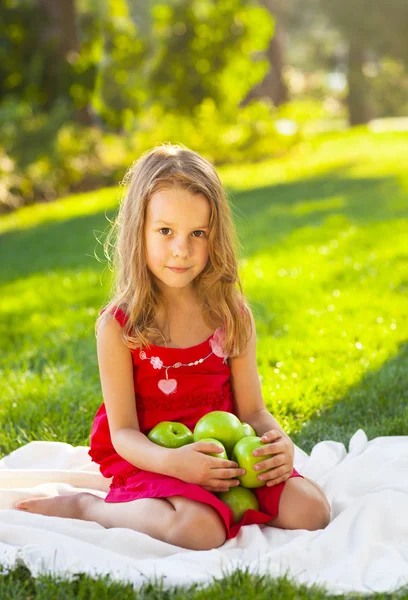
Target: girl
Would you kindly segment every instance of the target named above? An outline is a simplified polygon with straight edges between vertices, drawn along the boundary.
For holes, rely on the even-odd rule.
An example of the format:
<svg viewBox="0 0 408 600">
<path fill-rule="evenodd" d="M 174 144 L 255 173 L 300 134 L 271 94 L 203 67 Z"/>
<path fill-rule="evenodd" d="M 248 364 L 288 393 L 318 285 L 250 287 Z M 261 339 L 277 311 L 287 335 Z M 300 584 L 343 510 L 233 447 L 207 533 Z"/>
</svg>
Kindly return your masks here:
<svg viewBox="0 0 408 600">
<path fill-rule="evenodd" d="M 251 524 L 265 524 L 280 528 L 313 530 L 326 527 L 330 519 L 330 506 L 321 488 L 293 469 L 294 445 L 267 409 L 262 398 L 256 360 L 256 335 L 253 315 L 243 295 L 237 267 L 237 237 L 228 200 L 217 173 L 207 160 L 182 145 L 162 144 L 142 156 L 126 174 L 128 189 L 106 243 L 108 249 L 111 235 L 117 229 L 114 260 L 116 273 L 110 301 L 97 318 L 95 328 L 103 401 L 95 416 L 91 434 L 89 454 L 104 476 L 112 479 L 109 492 L 104 500 L 90 492 L 21 501 L 16 504 L 17 509 L 48 515 L 96 521 L 105 527 L 127 527 L 186 549 L 205 550 L 219 547 L 228 539 L 235 538 L 241 527 Z M 235 462 L 210 455 L 220 449 L 215 443 L 196 442 L 173 450 L 159 446 L 147 439 L 148 432 L 158 423 L 166 420 L 184 423 L 192 430 L 202 415 L 214 410 L 229 411 L 251 425 L 267 444 L 255 454 L 266 457 L 257 467 L 269 471 L 259 476 L 267 485 L 253 489 L 259 501 L 259 510 L 248 510 L 238 523 L 234 523 L 232 510 L 215 495 L 239 484 L 237 477 L 245 472 Z"/>
</svg>

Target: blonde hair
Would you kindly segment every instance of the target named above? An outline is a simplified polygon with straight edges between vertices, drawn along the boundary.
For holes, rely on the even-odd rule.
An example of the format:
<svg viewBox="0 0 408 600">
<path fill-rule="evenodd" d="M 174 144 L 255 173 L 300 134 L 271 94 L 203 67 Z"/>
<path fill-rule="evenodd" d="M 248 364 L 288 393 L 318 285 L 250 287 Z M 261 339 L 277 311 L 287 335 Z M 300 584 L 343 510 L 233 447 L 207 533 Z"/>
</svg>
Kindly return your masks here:
<svg viewBox="0 0 408 600">
<path fill-rule="evenodd" d="M 165 339 L 157 324 L 157 310 L 163 303 L 160 292 L 147 267 L 144 235 L 147 206 L 152 195 L 163 188 L 181 188 L 193 194 L 200 193 L 206 197 L 211 209 L 208 240 L 209 260 L 206 266 L 193 282 L 203 310 L 203 319 L 207 326 L 213 327 L 215 323 L 223 323 L 225 334 L 224 351 L 233 357 L 241 354 L 247 345 L 252 329 L 251 311 L 244 297 L 238 273 L 237 257 L 239 242 L 226 194 L 218 175 L 210 162 L 183 144 L 161 144 L 146 152 L 128 169 L 123 181 L 128 187 L 104 244 L 104 250 L 109 262 L 113 264 L 114 278 L 110 295 L 111 299 L 105 307 L 106 312 L 115 313 L 115 307 L 122 309 L 129 318 L 123 328 L 124 341 L 130 349 L 139 349 L 144 346 L 150 347 L 146 334 Z M 95 334 L 103 317 L 102 313 L 95 322 Z M 108 254 L 113 247 L 113 260 Z"/>
</svg>

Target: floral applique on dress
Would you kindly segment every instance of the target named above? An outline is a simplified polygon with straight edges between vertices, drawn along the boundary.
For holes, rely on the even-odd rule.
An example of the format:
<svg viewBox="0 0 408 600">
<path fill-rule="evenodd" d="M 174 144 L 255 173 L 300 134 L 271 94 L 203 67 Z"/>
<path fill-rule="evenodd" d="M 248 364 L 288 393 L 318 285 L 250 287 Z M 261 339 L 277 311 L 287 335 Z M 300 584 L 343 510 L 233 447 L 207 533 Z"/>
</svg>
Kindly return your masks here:
<svg viewBox="0 0 408 600">
<path fill-rule="evenodd" d="M 213 337 L 210 340 L 210 345 L 214 354 L 219 357 L 224 358 L 223 362 L 226 363 L 229 355 L 228 353 L 224 352 L 225 338 L 225 330 L 220 327 L 215 330 Z"/>
</svg>

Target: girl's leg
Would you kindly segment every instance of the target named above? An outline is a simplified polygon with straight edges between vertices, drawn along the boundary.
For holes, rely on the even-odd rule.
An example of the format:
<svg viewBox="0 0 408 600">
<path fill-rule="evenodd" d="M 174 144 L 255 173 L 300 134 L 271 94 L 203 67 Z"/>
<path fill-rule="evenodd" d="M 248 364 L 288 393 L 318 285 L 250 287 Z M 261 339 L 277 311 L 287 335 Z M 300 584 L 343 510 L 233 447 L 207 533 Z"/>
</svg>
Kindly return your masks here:
<svg viewBox="0 0 408 600">
<path fill-rule="evenodd" d="M 189 499 L 182 496 L 173 496 L 166 499 L 174 506 L 177 516 L 173 531 L 169 533 L 172 543 L 187 548 L 197 550 L 210 550 L 222 546 L 226 540 L 227 533 L 224 521 L 216 509 L 207 504 Z"/>
<path fill-rule="evenodd" d="M 117 527 L 129 528 L 146 534 L 159 540 L 175 545 L 194 550 L 206 550 L 221 546 L 226 538 L 225 525 L 215 509 L 208 505 L 179 496 L 173 496 L 167 499 L 163 498 L 148 498 L 118 503 L 108 503 L 99 497 L 87 492 L 82 492 L 75 494 L 27 500 L 16 503 L 16 508 L 43 515 L 65 517 L 97 522 L 106 528 Z"/>
<path fill-rule="evenodd" d="M 314 530 L 323 529 L 330 523 L 330 505 L 322 489 L 312 479 L 298 477 L 294 477 L 287 480 L 283 489 L 279 502 L 279 515 L 266 524 L 270 526 L 287 529 L 299 529 Z"/>
<path fill-rule="evenodd" d="M 87 492 L 26 500 L 15 503 L 17 509 L 44 515 L 78 519 L 88 521 L 95 521 L 107 528 L 116 527 L 127 527 L 149 535 L 163 541 L 167 541 L 166 537 L 168 530 L 172 528 L 175 518 L 175 508 L 166 500 L 160 498 L 142 499 L 129 502 L 113 503 L 104 502 L 103 498 Z"/>
</svg>

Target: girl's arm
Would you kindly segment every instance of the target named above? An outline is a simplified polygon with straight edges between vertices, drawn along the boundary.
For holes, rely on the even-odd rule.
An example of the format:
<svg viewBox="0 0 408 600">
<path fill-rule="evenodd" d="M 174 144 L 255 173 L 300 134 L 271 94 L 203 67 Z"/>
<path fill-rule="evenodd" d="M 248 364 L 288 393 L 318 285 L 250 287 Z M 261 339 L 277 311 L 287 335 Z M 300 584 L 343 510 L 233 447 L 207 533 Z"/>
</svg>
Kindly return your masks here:
<svg viewBox="0 0 408 600">
<path fill-rule="evenodd" d="M 257 435 L 261 436 L 267 431 L 275 429 L 288 436 L 267 409 L 263 400 L 256 358 L 256 325 L 251 311 L 252 333 L 245 350 L 239 357 L 233 358 L 229 358 L 229 363 L 231 371 L 231 384 L 234 398 L 236 413 L 240 420 L 249 424 L 253 427 Z"/>
<path fill-rule="evenodd" d="M 258 436 L 261 437 L 265 433 L 273 429 L 277 430 L 283 434 L 287 436 L 285 432 L 269 411 L 265 407 L 258 412 L 253 414 L 248 417 L 246 422 L 252 426 Z"/>
<path fill-rule="evenodd" d="M 102 392 L 107 414 L 112 444 L 119 455 L 138 468 L 164 474 L 169 474 L 169 449 L 157 445 L 150 441 L 140 430 L 137 414 L 134 389 L 132 356 L 130 350 L 123 342 L 121 326 L 113 316 L 108 313 L 106 318 L 101 320 L 97 333 L 97 350 Z"/>
</svg>

